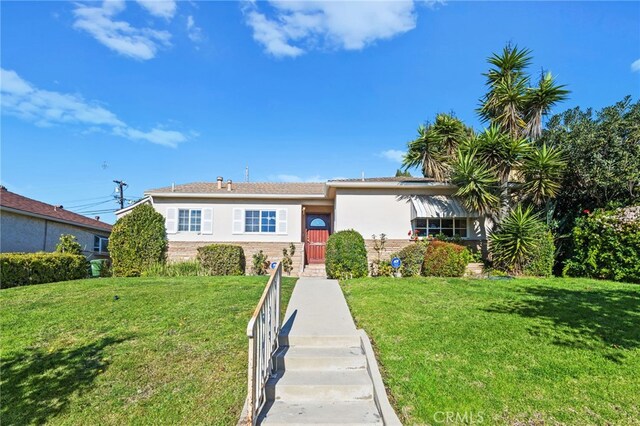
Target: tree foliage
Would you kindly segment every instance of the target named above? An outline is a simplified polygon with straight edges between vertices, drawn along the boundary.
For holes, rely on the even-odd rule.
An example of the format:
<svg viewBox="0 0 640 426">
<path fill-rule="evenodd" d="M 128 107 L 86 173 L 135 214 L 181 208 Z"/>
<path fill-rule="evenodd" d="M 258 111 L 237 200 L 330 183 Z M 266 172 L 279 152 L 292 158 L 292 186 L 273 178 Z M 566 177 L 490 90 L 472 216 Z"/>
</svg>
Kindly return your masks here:
<svg viewBox="0 0 640 426">
<path fill-rule="evenodd" d="M 593 211 L 598 208 L 602 208 L 635 205 L 640 204 L 640 100 L 632 104 L 630 96 L 597 112 L 590 109 L 573 108 L 551 118 L 539 142 L 564 152 L 566 166 L 556 199 L 553 217 L 558 234 L 565 237 L 559 240 L 559 256 L 561 260 L 571 257 L 573 242 L 568 237 L 577 218 L 583 215 L 583 211 Z"/>
<path fill-rule="evenodd" d="M 109 244 L 110 253 L 112 260 L 112 267 L 114 276 L 140 276 L 143 271 L 155 264 L 165 262 L 166 258 L 167 242 L 164 217 L 148 204 L 144 204 L 136 207 L 127 215 L 120 218 L 113 227 Z"/>
</svg>

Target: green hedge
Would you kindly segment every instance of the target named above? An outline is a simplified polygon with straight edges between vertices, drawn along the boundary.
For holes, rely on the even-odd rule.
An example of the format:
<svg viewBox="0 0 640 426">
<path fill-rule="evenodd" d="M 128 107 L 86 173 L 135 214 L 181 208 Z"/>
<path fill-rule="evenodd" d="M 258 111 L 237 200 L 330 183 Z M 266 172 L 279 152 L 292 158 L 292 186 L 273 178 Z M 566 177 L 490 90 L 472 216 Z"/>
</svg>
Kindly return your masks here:
<svg viewBox="0 0 640 426">
<path fill-rule="evenodd" d="M 120 218 L 113 227 L 109 242 L 109 250 L 112 261 L 112 271 L 114 276 L 139 276 L 148 268 L 158 263 L 164 263 L 166 259 L 167 242 L 164 217 L 148 204 L 143 204 L 136 207 L 128 214 Z"/>
<path fill-rule="evenodd" d="M 207 246 L 199 247 L 198 250 L 197 258 L 206 275 L 245 275 L 246 260 L 244 252 L 241 246 L 220 244 L 213 244 Z"/>
<path fill-rule="evenodd" d="M 351 230 L 345 230 L 332 234 L 327 241 L 326 250 L 326 259 L 325 263 L 327 276 L 334 279 L 340 279 L 366 277 L 368 274 L 368 267 L 367 254 L 363 237 L 357 231 Z"/>
<path fill-rule="evenodd" d="M 536 246 L 532 250 L 529 261 L 525 265 L 523 269 L 523 275 L 548 277 L 552 275 L 555 258 L 555 247 L 553 234 L 548 230 L 544 230 L 541 234 Z"/>
<path fill-rule="evenodd" d="M 422 241 L 417 241 L 405 247 L 396 254 L 401 261 L 400 273 L 403 277 L 420 276 L 425 257 L 425 253 L 428 245 Z"/>
<path fill-rule="evenodd" d="M 635 207 L 609 211 L 600 210 L 578 219 L 572 233 L 574 249 L 573 257 L 567 262 L 564 271 L 567 275 L 597 278 L 640 283 L 640 207 Z"/>
<path fill-rule="evenodd" d="M 421 273 L 425 276 L 452 277 L 462 277 L 471 258 L 471 256 L 467 248 L 456 244 L 435 240 L 430 242 L 426 249 Z"/>
<path fill-rule="evenodd" d="M 8 253 L 0 255 L 0 288 L 5 288 L 86 278 L 89 278 L 89 264 L 85 256 L 65 253 Z"/>
</svg>

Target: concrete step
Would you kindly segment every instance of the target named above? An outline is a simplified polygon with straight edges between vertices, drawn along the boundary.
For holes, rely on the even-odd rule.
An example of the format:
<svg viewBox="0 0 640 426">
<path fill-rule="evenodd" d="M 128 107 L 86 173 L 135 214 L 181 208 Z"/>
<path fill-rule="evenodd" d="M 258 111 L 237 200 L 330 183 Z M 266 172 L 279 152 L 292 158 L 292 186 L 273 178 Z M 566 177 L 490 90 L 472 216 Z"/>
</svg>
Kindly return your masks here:
<svg viewBox="0 0 640 426">
<path fill-rule="evenodd" d="M 315 347 L 287 346 L 279 349 L 275 356 L 277 369 L 283 371 L 306 370 L 343 370 L 362 369 L 366 368 L 366 358 L 360 346 L 352 347 Z"/>
<path fill-rule="evenodd" d="M 316 402 L 347 401 L 373 401 L 373 384 L 365 368 L 356 370 L 314 371 L 315 370 L 277 372 L 275 376 L 268 380 L 266 386 L 266 397 L 268 401 L 285 401 L 289 403 L 307 402 L 312 401 Z"/>
<path fill-rule="evenodd" d="M 318 347 L 360 347 L 360 338 L 357 334 L 339 335 L 332 336 L 330 335 L 295 335 L 282 334 L 278 336 L 280 346 L 291 346 Z"/>
<path fill-rule="evenodd" d="M 373 401 L 323 402 L 289 403 L 281 401 L 277 401 L 273 403 L 268 403 L 259 419 L 259 424 L 270 425 L 282 425 L 301 424 L 353 426 L 358 425 L 379 425 L 384 424 Z"/>
</svg>

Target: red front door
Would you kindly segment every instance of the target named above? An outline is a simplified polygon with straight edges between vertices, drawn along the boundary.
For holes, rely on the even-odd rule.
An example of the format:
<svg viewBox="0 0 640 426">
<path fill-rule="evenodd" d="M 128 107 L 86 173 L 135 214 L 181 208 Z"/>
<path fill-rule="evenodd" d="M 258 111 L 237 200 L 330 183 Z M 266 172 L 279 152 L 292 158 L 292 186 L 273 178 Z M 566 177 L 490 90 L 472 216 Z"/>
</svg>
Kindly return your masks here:
<svg viewBox="0 0 640 426">
<path fill-rule="evenodd" d="M 321 264 L 325 262 L 326 247 L 326 243 L 328 239 L 330 226 L 329 221 L 329 215 L 318 215 L 308 214 L 306 220 L 306 242 L 305 247 L 306 259 L 308 264 Z"/>
</svg>

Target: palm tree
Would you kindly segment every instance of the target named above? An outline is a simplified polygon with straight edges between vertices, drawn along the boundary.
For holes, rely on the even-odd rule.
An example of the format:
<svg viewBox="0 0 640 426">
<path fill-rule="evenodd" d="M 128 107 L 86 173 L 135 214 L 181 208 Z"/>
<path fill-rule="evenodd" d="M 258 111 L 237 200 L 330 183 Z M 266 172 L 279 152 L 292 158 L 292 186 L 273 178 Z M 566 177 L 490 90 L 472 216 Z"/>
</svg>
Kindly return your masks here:
<svg viewBox="0 0 640 426">
<path fill-rule="evenodd" d="M 459 187 L 455 195 L 461 198 L 464 205 L 469 211 L 473 211 L 485 216 L 493 215 L 499 210 L 500 204 L 500 199 L 497 194 L 499 186 L 499 182 L 493 169 L 489 168 L 485 163 L 479 160 L 476 152 L 472 150 L 467 152 L 459 152 L 456 160 L 453 165 L 452 178 L 452 183 Z"/>
<path fill-rule="evenodd" d="M 432 178 L 439 181 L 443 181 L 447 180 L 449 176 L 450 168 L 442 151 L 441 143 L 430 130 L 431 128 L 424 125 L 420 125 L 417 130 L 419 136 L 408 144 L 408 152 L 404 155 L 402 166 L 406 169 L 413 167 L 420 167 L 424 176 Z"/>
<path fill-rule="evenodd" d="M 526 135 L 533 140 L 537 139 L 541 136 L 542 130 L 542 120 L 550 111 L 551 107 L 557 103 L 567 99 L 569 91 L 564 89 L 565 85 L 556 85 L 554 78 L 549 72 L 547 74 L 542 73 L 538 86 L 534 88 L 529 88 L 528 92 L 525 97 L 525 113 L 526 125 L 524 131 Z"/>
<path fill-rule="evenodd" d="M 500 54 L 493 54 L 487 61 L 493 66 L 485 76 L 487 77 L 486 85 L 489 91 L 480 99 L 480 106 L 477 111 L 481 119 L 485 122 L 498 125 L 502 130 L 513 138 L 526 136 L 532 139 L 537 139 L 541 135 L 543 117 L 548 114 L 552 106 L 566 99 L 569 91 L 564 89 L 565 85 L 557 85 L 551 73 L 542 74 L 537 87 L 529 87 L 530 79 L 525 72 L 531 61 L 531 51 L 507 44 Z"/>
<path fill-rule="evenodd" d="M 453 156 L 456 152 L 459 144 L 468 137 L 473 134 L 473 130 L 465 126 L 462 121 L 450 114 L 439 113 L 430 129 L 433 133 L 434 138 L 436 139 L 448 156 Z"/>
<path fill-rule="evenodd" d="M 534 204 L 539 205 L 555 197 L 558 193 L 560 189 L 562 176 L 566 163 L 561 150 L 555 147 L 548 147 L 545 143 L 541 147 L 533 149 L 527 156 L 524 161 L 521 170 L 523 178 L 523 182 L 520 186 L 524 198 L 531 200 Z"/>
</svg>

